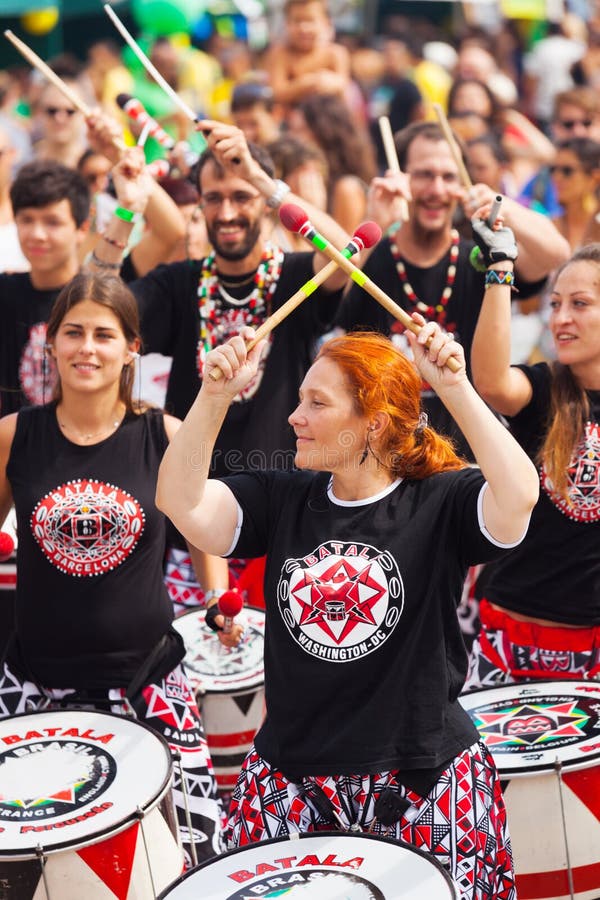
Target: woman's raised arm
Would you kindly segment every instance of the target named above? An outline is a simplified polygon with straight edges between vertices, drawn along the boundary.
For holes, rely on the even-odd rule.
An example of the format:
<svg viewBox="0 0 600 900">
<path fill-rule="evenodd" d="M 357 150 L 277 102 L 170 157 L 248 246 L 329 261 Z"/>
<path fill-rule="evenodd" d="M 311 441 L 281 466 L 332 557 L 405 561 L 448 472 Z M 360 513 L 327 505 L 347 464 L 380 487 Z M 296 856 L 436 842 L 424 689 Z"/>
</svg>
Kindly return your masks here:
<svg viewBox="0 0 600 900">
<path fill-rule="evenodd" d="M 254 331 L 246 327 L 241 334 L 206 355 L 202 386 L 184 422 L 171 439 L 160 466 L 155 503 L 170 519 L 189 543 L 211 555 L 224 555 L 233 544 L 238 523 L 238 508 L 233 494 L 223 482 L 209 478 L 210 464 L 215 443 L 233 397 L 249 383 L 256 373 L 264 342 L 260 342 L 250 353 L 246 354 L 246 343 L 254 337 Z M 210 375 L 219 369 L 224 375 L 215 380 Z"/>
</svg>

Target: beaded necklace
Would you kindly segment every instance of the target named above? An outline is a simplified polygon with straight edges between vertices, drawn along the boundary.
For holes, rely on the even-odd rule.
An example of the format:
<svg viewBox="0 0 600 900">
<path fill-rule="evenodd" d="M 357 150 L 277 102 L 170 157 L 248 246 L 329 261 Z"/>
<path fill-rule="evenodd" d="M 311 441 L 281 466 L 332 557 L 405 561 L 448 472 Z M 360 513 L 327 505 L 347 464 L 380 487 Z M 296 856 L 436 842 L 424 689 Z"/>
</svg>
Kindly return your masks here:
<svg viewBox="0 0 600 900">
<path fill-rule="evenodd" d="M 445 286 L 439 301 L 436 305 L 429 305 L 419 300 L 408 280 L 405 266 L 398 249 L 394 241 L 390 241 L 390 249 L 395 262 L 398 275 L 402 284 L 403 290 L 408 300 L 426 319 L 435 321 L 443 327 L 446 323 L 446 307 L 452 294 L 456 275 L 456 265 L 459 253 L 459 233 L 454 228 L 451 232 L 451 245 Z"/>
<path fill-rule="evenodd" d="M 258 327 L 271 313 L 271 301 L 280 277 L 284 254 L 279 248 L 267 243 L 253 279 L 254 288 L 247 297 L 236 299 L 222 289 L 218 277 L 215 250 L 203 260 L 198 289 L 198 306 L 200 325 L 197 349 L 197 370 L 201 379 L 206 354 L 216 346 L 237 333 L 243 326 Z M 223 315 L 223 298 L 235 309 L 235 330 L 233 332 L 231 319 Z"/>
</svg>

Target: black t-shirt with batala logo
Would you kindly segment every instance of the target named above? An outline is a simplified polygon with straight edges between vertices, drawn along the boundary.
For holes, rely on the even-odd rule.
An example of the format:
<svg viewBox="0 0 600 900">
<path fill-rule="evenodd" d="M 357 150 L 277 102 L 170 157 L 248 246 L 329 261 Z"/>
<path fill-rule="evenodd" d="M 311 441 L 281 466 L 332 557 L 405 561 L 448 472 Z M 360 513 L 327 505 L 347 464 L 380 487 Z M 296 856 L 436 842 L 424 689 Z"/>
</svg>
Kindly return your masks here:
<svg viewBox="0 0 600 900">
<path fill-rule="evenodd" d="M 19 541 L 17 564 L 17 606 L 16 629 L 18 642 L 8 659 L 20 671 L 24 663 L 40 683 L 48 687 L 102 688 L 126 686 L 161 637 L 169 632 L 173 611 L 161 576 L 165 541 L 165 519 L 153 504 L 158 467 L 168 443 L 160 410 L 151 410 L 141 415 L 128 415 L 113 436 L 85 448 L 69 442 L 60 432 L 53 403 L 43 407 L 24 408 L 19 414 L 7 469 L 15 503 Z M 168 672 L 182 656 L 177 638 L 169 638 L 156 665 Z"/>
<path fill-rule="evenodd" d="M 478 739 L 477 731 L 456 699 L 465 680 L 467 658 L 456 613 L 467 566 L 495 558 L 505 552 L 482 533 L 478 518 L 478 503 L 484 481 L 479 471 L 471 468 L 400 484 L 372 499 L 343 505 L 328 492 L 328 473 L 291 472 L 248 473 L 224 479 L 235 495 L 243 513 L 241 533 L 231 552 L 247 558 L 267 554 L 265 593 L 267 608 L 265 646 L 266 719 L 254 741 L 259 754 L 286 773 L 297 775 L 371 773 L 392 768 L 431 769 L 454 757 Z"/>
<path fill-rule="evenodd" d="M 262 363 L 257 377 L 243 397 L 232 403 L 219 436 L 213 457 L 212 473 L 217 475 L 257 468 L 290 468 L 294 459 L 295 439 L 287 418 L 296 405 L 299 386 L 312 361 L 316 339 L 330 327 L 341 298 L 341 292 L 325 293 L 318 289 L 271 333 L 266 361 Z M 201 273 L 201 261 L 163 265 L 130 284 L 140 307 L 145 352 L 158 352 L 173 358 L 164 408 L 183 419 L 193 402 L 201 385 L 197 360 L 200 325 L 198 306 L 198 286 Z M 279 280 L 272 298 L 271 310 L 275 311 L 313 276 L 313 253 L 286 253 Z M 219 296 L 215 315 L 221 327 L 214 341 L 216 345 L 239 332 L 248 309 L 247 304 L 232 304 Z M 234 292 L 236 296 L 249 293 L 247 285 Z"/>
<path fill-rule="evenodd" d="M 588 391 L 591 415 L 585 426 L 585 433 L 573 456 L 569 470 L 568 492 L 570 503 L 556 494 L 545 470 L 540 468 L 540 498 L 534 509 L 528 533 L 521 544 L 510 556 L 495 563 L 486 591 L 486 597 L 498 605 L 522 614 L 578 626 L 600 625 L 600 391 Z M 533 394 L 529 404 L 510 420 L 510 430 L 533 460 L 541 445 L 549 413 L 551 372 L 546 363 L 533 366 L 520 366 L 532 385 Z"/>
<path fill-rule="evenodd" d="M 17 411 L 24 405 L 47 403 L 51 397 L 55 379 L 54 363 L 44 352 L 46 340 L 46 325 L 51 309 L 60 289 L 40 290 L 33 287 L 29 273 L 2 274 L 0 280 L 0 416 Z"/>
</svg>

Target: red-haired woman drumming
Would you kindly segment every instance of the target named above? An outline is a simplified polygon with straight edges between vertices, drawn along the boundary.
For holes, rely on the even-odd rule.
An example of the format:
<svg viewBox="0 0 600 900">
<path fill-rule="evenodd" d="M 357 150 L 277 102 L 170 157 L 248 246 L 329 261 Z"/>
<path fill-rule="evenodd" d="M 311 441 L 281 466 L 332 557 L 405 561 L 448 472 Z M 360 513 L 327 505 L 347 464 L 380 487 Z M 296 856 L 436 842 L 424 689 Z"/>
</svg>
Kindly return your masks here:
<svg viewBox="0 0 600 900">
<path fill-rule="evenodd" d="M 494 764 L 457 699 L 468 665 L 455 609 L 469 565 L 495 558 L 521 540 L 538 494 L 536 469 L 477 395 L 466 378 L 462 349 L 448 334 L 414 314 L 422 329 L 418 337 L 409 333 L 418 369 L 382 335 L 354 334 L 326 342 L 302 383 L 298 406 L 288 418 L 297 436 L 296 472 L 252 471 L 215 481 L 206 476 L 211 449 L 231 399 L 255 373 L 261 346 L 246 355 L 249 330 L 208 354 L 206 364 L 223 372 L 221 380 L 207 378 L 180 431 L 174 437 L 160 467 L 157 503 L 192 543 L 214 554 L 267 555 L 265 590 L 268 623 L 265 647 L 266 718 L 244 763 L 233 798 L 228 829 L 229 846 L 338 826 L 401 838 L 432 853 L 447 866 L 463 898 L 515 898 L 510 846 L 500 786 Z M 421 376 L 435 388 L 472 446 L 482 471 L 467 467 L 425 422 L 420 409 Z M 450 815 L 442 814 L 444 796 L 451 796 Z M 445 366 L 450 358 L 460 363 L 456 373 Z M 237 638 L 218 632 L 224 644 Z M 500 283 L 490 290 L 511 290 Z"/>
</svg>

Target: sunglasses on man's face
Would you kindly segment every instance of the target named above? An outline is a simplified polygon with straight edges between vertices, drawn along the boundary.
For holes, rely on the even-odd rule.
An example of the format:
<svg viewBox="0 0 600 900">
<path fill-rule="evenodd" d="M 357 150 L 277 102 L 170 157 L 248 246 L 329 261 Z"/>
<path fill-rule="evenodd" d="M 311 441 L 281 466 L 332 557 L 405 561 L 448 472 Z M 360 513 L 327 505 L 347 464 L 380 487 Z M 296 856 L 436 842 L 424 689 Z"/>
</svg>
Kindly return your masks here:
<svg viewBox="0 0 600 900">
<path fill-rule="evenodd" d="M 567 178 L 571 177 L 575 172 L 580 171 L 578 167 L 567 165 L 553 165 L 549 167 L 550 174 L 553 176 L 559 174 Z"/>
<path fill-rule="evenodd" d="M 44 109 L 45 114 L 51 117 L 55 117 L 61 113 L 65 113 L 68 117 L 72 117 L 77 111 L 76 109 L 72 108 L 66 108 L 50 106 Z"/>
<path fill-rule="evenodd" d="M 593 119 L 580 119 L 572 120 L 559 120 L 559 124 L 566 130 L 572 130 L 579 125 L 589 129 L 593 123 Z"/>
</svg>

